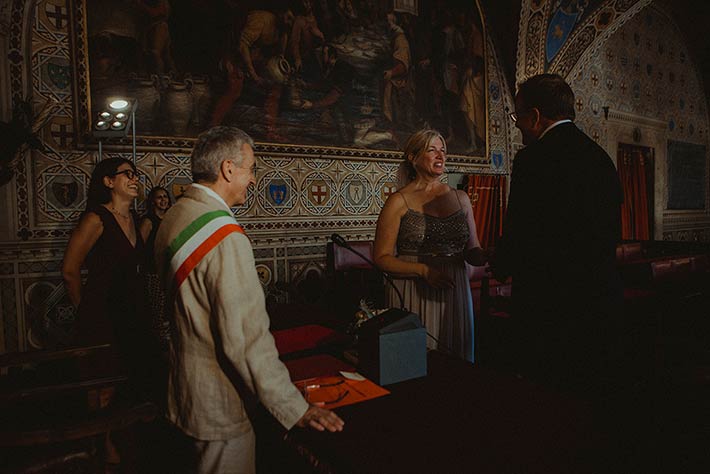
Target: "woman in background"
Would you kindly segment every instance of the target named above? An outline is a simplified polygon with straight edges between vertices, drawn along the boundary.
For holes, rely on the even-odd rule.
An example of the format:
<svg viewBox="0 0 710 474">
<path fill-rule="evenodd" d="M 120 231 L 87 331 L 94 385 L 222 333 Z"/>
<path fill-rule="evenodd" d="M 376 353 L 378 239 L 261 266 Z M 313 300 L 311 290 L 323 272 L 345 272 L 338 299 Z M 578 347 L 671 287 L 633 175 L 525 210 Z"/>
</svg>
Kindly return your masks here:
<svg viewBox="0 0 710 474">
<path fill-rule="evenodd" d="M 155 262 L 154 249 L 155 237 L 163 217 L 172 204 L 168 191 L 164 187 L 157 186 L 152 188 L 147 198 L 147 212 L 141 219 L 139 227 L 140 233 L 145 245 L 145 259 L 144 274 L 145 282 L 144 289 L 154 335 L 160 342 L 160 349 L 166 356 L 170 337 L 169 323 L 164 313 L 165 295 L 161 287 Z"/>
<path fill-rule="evenodd" d="M 441 177 L 445 173 L 446 143 L 441 134 L 433 130 L 421 130 L 410 136 L 404 148 L 404 160 L 400 168 L 400 181 L 398 191 L 389 196 L 378 218 L 374 251 L 375 262 L 384 271 L 392 274 L 409 310 L 419 315 L 429 334 L 435 340 L 427 346 L 447 351 L 472 362 L 474 357 L 473 337 L 474 331 L 472 298 L 465 263 L 482 266 L 487 258 L 478 241 L 471 203 L 465 192 L 456 190 L 441 182 Z M 400 303 L 395 292 L 388 287 L 389 306 L 398 307 Z"/>
</svg>

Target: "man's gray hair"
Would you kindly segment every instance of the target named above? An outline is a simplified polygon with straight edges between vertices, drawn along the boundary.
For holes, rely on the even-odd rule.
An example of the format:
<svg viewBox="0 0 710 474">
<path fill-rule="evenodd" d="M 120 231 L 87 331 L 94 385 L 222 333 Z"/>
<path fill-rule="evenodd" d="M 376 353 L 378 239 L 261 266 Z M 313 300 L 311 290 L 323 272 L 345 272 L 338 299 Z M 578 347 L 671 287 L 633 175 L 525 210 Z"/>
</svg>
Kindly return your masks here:
<svg viewBox="0 0 710 474">
<path fill-rule="evenodd" d="M 221 162 L 232 159 L 237 166 L 241 165 L 243 158 L 241 151 L 244 144 L 254 147 L 253 139 L 239 128 L 226 126 L 217 126 L 200 133 L 191 155 L 191 168 L 193 181 L 198 182 L 214 183 L 218 179 Z"/>
</svg>

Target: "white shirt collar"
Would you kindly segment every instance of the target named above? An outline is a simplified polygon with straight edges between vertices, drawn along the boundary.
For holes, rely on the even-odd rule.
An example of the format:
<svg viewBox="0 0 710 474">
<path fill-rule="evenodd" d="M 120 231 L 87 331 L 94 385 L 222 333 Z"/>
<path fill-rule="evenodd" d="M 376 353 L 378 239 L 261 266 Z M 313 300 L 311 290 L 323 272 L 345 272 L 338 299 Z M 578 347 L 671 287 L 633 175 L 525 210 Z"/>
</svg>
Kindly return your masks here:
<svg viewBox="0 0 710 474">
<path fill-rule="evenodd" d="M 538 138 L 538 140 L 542 139 L 542 137 L 552 129 L 557 126 L 564 123 L 570 123 L 573 121 L 569 119 L 563 119 L 565 120 L 560 120 L 555 122 L 545 129 L 542 133 Z"/>
<path fill-rule="evenodd" d="M 192 187 L 193 186 L 205 192 L 212 197 L 223 204 L 225 208 L 229 210 L 231 214 L 231 209 L 220 195 L 210 188 L 204 185 L 196 183 L 192 183 Z"/>
</svg>

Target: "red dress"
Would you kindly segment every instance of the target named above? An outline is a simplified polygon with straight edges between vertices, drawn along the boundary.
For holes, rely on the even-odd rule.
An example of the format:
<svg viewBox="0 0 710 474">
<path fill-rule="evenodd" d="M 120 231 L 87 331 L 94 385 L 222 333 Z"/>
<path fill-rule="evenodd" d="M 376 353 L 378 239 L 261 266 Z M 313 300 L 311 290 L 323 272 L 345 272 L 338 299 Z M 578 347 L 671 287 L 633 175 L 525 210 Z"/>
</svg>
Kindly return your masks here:
<svg viewBox="0 0 710 474">
<path fill-rule="evenodd" d="M 87 360 L 88 372 L 94 375 L 122 372 L 127 373 L 134 383 L 149 377 L 146 373 L 153 357 L 151 349 L 150 328 L 144 309 L 142 281 L 139 275 L 144 259 L 144 244 L 136 226 L 136 246 L 132 245 L 111 212 L 101 205 L 92 211 L 99 216 L 103 225 L 103 231 L 87 256 L 85 264 L 88 270 L 88 277 L 82 292 L 77 317 L 77 343 L 89 345 L 111 343 L 112 347 L 108 355 Z M 132 221 L 136 224 L 135 216 Z"/>
</svg>

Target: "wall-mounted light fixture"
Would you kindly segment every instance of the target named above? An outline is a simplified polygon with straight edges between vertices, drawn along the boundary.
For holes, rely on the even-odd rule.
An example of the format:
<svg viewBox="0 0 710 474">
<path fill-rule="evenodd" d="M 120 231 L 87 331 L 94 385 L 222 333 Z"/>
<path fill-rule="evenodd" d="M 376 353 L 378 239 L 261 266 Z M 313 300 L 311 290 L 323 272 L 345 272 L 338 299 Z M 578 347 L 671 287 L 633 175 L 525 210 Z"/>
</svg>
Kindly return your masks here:
<svg viewBox="0 0 710 474">
<path fill-rule="evenodd" d="M 137 99 L 131 99 L 120 97 L 111 97 L 107 99 L 105 108 L 99 111 L 92 124 L 92 133 L 98 140 L 98 161 L 102 161 L 102 144 L 104 139 L 117 138 L 126 137 L 130 130 L 132 133 L 132 161 L 135 167 L 137 159 L 136 144 L 136 128 L 135 113 L 137 109 L 138 103 Z M 133 202 L 134 210 L 137 210 L 137 203 L 135 199 Z"/>
<path fill-rule="evenodd" d="M 99 162 L 102 158 L 102 143 L 104 139 L 115 138 L 121 138 L 127 136 L 129 132 L 132 132 L 132 158 L 135 165 L 136 159 L 136 134 L 135 113 L 137 109 L 138 103 L 137 99 L 132 99 L 120 97 L 111 97 L 107 99 L 105 108 L 100 110 L 93 121 L 92 130 L 93 135 L 98 139 L 99 151 Z"/>
</svg>

